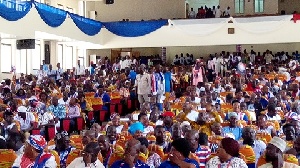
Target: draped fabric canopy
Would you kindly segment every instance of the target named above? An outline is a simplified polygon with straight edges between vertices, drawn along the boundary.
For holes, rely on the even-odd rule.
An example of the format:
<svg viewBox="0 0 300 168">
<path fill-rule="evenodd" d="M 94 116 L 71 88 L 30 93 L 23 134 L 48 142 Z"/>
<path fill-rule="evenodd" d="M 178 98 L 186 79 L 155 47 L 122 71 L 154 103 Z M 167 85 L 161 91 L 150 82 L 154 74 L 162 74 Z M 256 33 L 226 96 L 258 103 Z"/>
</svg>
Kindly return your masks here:
<svg viewBox="0 0 300 168">
<path fill-rule="evenodd" d="M 65 20 L 67 15 L 67 12 L 61 9 L 56 8 L 42 3 L 40 3 L 34 2 L 35 6 L 40 16 L 46 24 L 52 27 L 57 27 L 61 25 Z"/>
<path fill-rule="evenodd" d="M 231 18 L 216 18 L 212 19 L 202 19 L 184 20 L 169 20 L 170 29 L 171 28 L 176 28 L 186 33 L 186 34 L 195 35 L 199 35 L 201 36 L 208 35 L 217 31 L 222 28 L 227 24 L 230 19 Z"/>
<path fill-rule="evenodd" d="M 2 1 L 4 2 L 0 3 L 0 16 L 9 21 L 16 21 L 22 18 L 30 11 L 32 4 L 31 2 L 25 1 Z"/>
<path fill-rule="evenodd" d="M 70 13 L 69 14 L 73 21 L 80 30 L 86 34 L 90 36 L 93 36 L 99 33 L 102 27 L 102 26 L 101 22 L 86 18 L 83 17 L 76 14 Z"/>
<path fill-rule="evenodd" d="M 157 21 L 143 21 L 123 22 L 105 22 L 103 23 L 106 29 L 115 34 L 119 36 L 128 37 L 134 37 L 143 36 L 152 32 L 158 29 L 167 24 L 167 20 L 159 20 Z"/>
</svg>

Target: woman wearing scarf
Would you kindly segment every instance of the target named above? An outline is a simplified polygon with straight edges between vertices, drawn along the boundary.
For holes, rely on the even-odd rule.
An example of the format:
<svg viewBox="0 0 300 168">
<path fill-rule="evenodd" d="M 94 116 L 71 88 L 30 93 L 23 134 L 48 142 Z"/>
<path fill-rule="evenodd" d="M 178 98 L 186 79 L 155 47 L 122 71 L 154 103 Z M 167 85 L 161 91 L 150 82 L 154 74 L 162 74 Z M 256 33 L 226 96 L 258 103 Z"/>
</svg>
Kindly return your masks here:
<svg viewBox="0 0 300 168">
<path fill-rule="evenodd" d="M 194 68 L 193 69 L 193 85 L 196 86 L 197 86 L 199 82 L 203 82 L 203 78 L 205 73 L 205 71 L 202 65 L 204 64 L 201 62 L 200 61 L 198 58 L 196 61 L 196 64 Z"/>
<path fill-rule="evenodd" d="M 54 156 L 52 154 L 44 152 L 45 146 L 46 148 L 47 143 L 43 136 L 39 135 L 31 135 L 27 141 L 26 142 L 24 150 L 24 154 L 18 156 L 13 165 L 12 168 L 55 168 L 57 167 Z"/>
</svg>

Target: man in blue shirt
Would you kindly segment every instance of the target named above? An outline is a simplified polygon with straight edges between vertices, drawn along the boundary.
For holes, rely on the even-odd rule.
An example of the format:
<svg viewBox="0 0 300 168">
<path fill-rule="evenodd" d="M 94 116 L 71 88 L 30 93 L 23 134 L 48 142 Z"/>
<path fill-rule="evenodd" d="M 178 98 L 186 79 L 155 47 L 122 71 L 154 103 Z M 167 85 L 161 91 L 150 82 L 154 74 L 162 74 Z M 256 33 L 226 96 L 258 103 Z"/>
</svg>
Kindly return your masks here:
<svg viewBox="0 0 300 168">
<path fill-rule="evenodd" d="M 230 124 L 230 125 L 223 128 L 223 133 L 227 134 L 231 134 L 234 135 L 235 139 L 235 140 L 239 140 L 241 138 L 242 134 L 242 128 L 238 127 L 237 124 L 237 118 L 238 116 L 236 112 L 232 112 L 228 113 L 228 115 L 229 120 Z"/>
<path fill-rule="evenodd" d="M 168 95 L 166 94 L 170 94 L 171 91 L 172 93 L 172 77 L 171 73 L 168 69 L 168 67 L 165 67 L 163 73 L 164 71 L 165 83 L 165 88 L 166 96 L 168 99 Z"/>
<path fill-rule="evenodd" d="M 95 94 L 94 96 L 95 98 L 98 97 L 102 99 L 103 104 L 102 108 L 103 110 L 107 110 L 110 108 L 108 108 L 111 101 L 110 96 L 104 91 L 104 87 L 103 85 L 99 85 L 97 88 L 98 90 Z"/>
<path fill-rule="evenodd" d="M 133 66 L 129 73 L 129 77 L 128 75 L 129 79 L 130 77 L 131 83 L 134 83 L 136 78 L 137 74 L 135 70 L 135 66 Z"/>
</svg>

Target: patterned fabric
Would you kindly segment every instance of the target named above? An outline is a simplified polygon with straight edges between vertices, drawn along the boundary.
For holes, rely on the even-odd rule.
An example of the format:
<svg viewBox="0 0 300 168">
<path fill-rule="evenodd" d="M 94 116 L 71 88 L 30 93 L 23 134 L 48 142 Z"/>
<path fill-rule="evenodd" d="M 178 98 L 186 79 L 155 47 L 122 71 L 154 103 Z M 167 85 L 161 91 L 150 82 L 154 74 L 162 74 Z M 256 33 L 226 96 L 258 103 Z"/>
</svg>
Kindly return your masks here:
<svg viewBox="0 0 300 168">
<path fill-rule="evenodd" d="M 111 168 L 130 168 L 130 166 L 122 160 L 119 160 L 112 164 L 113 165 L 109 167 Z M 134 167 L 137 168 L 150 168 L 147 164 L 142 162 L 143 161 L 138 160 L 135 164 Z"/>
<path fill-rule="evenodd" d="M 158 168 L 161 163 L 161 158 L 157 153 L 153 153 L 147 160 L 146 165 L 147 163 L 150 167 L 151 168 Z"/>
<path fill-rule="evenodd" d="M 66 117 L 66 111 L 65 106 L 59 104 L 59 105 L 56 106 L 52 105 L 48 107 L 48 111 L 51 111 L 55 117 L 60 118 L 58 119 L 62 119 Z"/>
<path fill-rule="evenodd" d="M 31 135 L 28 139 L 27 141 L 31 146 L 40 151 L 44 150 L 45 146 L 46 148 L 47 143 L 43 136 L 39 135 Z"/>
<path fill-rule="evenodd" d="M 69 146 L 66 150 L 62 151 L 59 152 L 60 160 L 60 166 L 64 168 L 65 166 L 66 168 L 66 164 L 67 158 L 71 151 L 75 149 L 76 148 L 74 148 L 71 146 Z"/>
<path fill-rule="evenodd" d="M 218 156 L 216 156 L 214 157 L 207 162 L 206 168 L 219 168 L 217 167 L 226 168 L 248 168 L 247 164 L 241 159 L 236 157 L 234 157 L 228 162 L 221 163 L 221 162 Z"/>
<path fill-rule="evenodd" d="M 209 147 L 205 146 L 200 146 L 200 144 L 198 148 L 195 152 L 195 154 L 197 157 L 200 168 L 205 168 L 206 163 L 208 160 L 211 153 L 211 149 L 210 151 Z"/>
</svg>

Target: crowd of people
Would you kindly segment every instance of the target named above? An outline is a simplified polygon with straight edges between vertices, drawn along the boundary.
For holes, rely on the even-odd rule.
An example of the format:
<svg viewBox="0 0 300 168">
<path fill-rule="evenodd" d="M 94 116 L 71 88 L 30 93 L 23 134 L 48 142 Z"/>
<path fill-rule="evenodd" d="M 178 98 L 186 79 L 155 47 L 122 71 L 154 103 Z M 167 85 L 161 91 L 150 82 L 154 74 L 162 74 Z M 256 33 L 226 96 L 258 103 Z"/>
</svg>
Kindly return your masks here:
<svg viewBox="0 0 300 168">
<path fill-rule="evenodd" d="M 229 6 L 225 9 L 223 11 L 219 5 L 217 6 L 218 7 L 214 6 L 211 8 L 210 8 L 206 6 L 198 8 L 198 11 L 194 11 L 194 10 L 192 7 L 188 14 L 188 18 L 191 19 L 195 19 L 212 18 L 219 18 L 223 17 L 226 18 L 230 17 L 231 13 L 230 11 L 230 7 Z"/>
<path fill-rule="evenodd" d="M 113 65 L 107 57 L 86 68 L 78 60 L 78 65 L 71 70 L 64 71 L 58 62 L 54 71 L 51 65 L 43 64 L 36 75 L 22 75 L 1 81 L 0 128 L 0 167 L 29 168 L 53 168 L 58 167 L 79 168 L 83 167 L 98 168 L 106 167 L 115 168 L 149 168 L 238 168 L 282 168 L 290 168 L 299 167 L 300 151 L 300 99 L 299 82 L 300 72 L 298 51 L 291 53 L 282 51 L 275 54 L 268 50 L 263 53 L 245 50 L 241 52 L 224 52 L 212 54 L 207 58 L 194 58 L 193 54 L 185 54 L 176 55 L 171 65 L 150 64 L 142 58 L 118 57 Z"/>
</svg>

